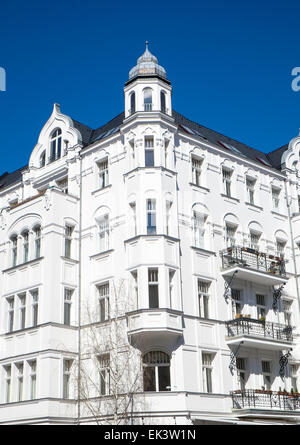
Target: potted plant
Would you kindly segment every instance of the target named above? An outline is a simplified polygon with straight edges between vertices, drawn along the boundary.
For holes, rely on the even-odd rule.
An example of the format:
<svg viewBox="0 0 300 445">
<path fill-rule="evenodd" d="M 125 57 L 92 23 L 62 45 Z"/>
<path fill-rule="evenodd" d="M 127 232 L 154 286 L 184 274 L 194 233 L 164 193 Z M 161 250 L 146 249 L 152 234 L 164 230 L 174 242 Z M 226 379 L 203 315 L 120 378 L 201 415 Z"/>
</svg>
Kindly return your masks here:
<svg viewBox="0 0 300 445">
<path fill-rule="evenodd" d="M 236 319 L 240 319 L 243 318 L 243 314 L 239 313 L 240 314 L 236 314 L 235 317 Z"/>
<path fill-rule="evenodd" d="M 266 321 L 266 317 L 265 316 L 261 316 L 259 319 L 260 321 L 264 323 Z"/>
</svg>

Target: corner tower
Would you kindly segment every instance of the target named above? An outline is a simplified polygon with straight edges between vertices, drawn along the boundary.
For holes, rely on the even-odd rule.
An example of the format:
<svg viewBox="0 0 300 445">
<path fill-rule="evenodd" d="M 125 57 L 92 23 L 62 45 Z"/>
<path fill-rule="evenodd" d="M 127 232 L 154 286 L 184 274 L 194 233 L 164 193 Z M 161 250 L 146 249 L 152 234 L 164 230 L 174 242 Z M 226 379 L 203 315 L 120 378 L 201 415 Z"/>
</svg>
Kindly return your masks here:
<svg viewBox="0 0 300 445">
<path fill-rule="evenodd" d="M 137 112 L 161 112 L 170 116 L 172 116 L 172 108 L 171 97 L 172 89 L 170 81 L 167 79 L 165 69 L 159 65 L 156 57 L 152 55 L 148 48 L 148 43 L 146 40 L 146 49 L 142 56 L 138 58 L 137 65 L 132 68 L 129 73 L 129 80 L 126 82 L 124 90 L 125 98 L 125 119 Z"/>
</svg>

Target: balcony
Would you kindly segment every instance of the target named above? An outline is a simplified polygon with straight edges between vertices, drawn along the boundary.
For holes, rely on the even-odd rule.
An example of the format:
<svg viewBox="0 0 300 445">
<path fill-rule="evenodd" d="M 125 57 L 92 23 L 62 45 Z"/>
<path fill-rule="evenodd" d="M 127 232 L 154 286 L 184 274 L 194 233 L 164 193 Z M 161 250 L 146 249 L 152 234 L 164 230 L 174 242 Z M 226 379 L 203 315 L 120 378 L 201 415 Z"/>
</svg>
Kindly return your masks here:
<svg viewBox="0 0 300 445">
<path fill-rule="evenodd" d="M 300 395 L 295 393 L 293 394 L 285 392 L 279 392 L 263 390 L 239 390 L 231 392 L 233 404 L 233 409 L 236 410 L 248 409 L 265 410 L 295 411 L 300 409 Z"/>
<path fill-rule="evenodd" d="M 245 280 L 267 285 L 274 285 L 287 282 L 286 271 L 285 267 L 286 261 L 282 258 L 267 254 L 251 248 L 237 246 L 233 246 L 227 248 L 220 252 L 222 260 L 222 276 L 231 276 L 236 272 L 239 279 Z"/>
<path fill-rule="evenodd" d="M 142 341 L 144 338 L 159 339 L 164 338 L 169 341 L 172 341 L 183 334 L 182 312 L 180 311 L 169 309 L 141 309 L 127 313 L 128 319 L 128 336 L 135 337 Z"/>
<path fill-rule="evenodd" d="M 280 350 L 290 348 L 293 341 L 292 331 L 292 327 L 276 323 L 242 317 L 237 319 L 228 321 L 226 322 L 227 334 L 226 340 L 228 345 L 238 343 L 242 341 L 244 346 L 258 348 L 273 350 Z"/>
</svg>

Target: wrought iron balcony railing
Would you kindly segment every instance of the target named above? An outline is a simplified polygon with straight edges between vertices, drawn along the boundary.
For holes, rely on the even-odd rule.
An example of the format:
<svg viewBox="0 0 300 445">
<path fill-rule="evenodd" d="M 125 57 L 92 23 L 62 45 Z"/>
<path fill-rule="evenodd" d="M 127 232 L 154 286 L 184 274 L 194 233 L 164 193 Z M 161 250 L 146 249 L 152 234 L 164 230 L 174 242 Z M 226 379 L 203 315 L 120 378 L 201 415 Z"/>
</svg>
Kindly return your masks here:
<svg viewBox="0 0 300 445">
<path fill-rule="evenodd" d="M 280 341 L 286 341 L 293 342 L 292 327 L 282 324 L 259 320 L 248 318 L 242 317 L 237 319 L 231 320 L 226 322 L 227 332 L 228 337 L 234 337 L 244 335 L 248 335 L 254 337 L 265 338 L 272 339 Z"/>
<path fill-rule="evenodd" d="M 256 408 L 261 410 L 262 409 L 287 410 L 287 411 L 296 410 L 300 409 L 300 395 L 296 393 L 292 394 L 292 393 L 270 391 L 264 390 L 246 390 L 242 390 L 232 391 L 231 394 L 234 409 Z"/>
<path fill-rule="evenodd" d="M 222 259 L 222 265 L 223 269 L 227 269 L 236 265 L 246 268 L 284 277 L 286 276 L 286 272 L 285 265 L 286 261 L 282 258 L 272 255 L 270 255 L 248 247 L 233 246 L 225 249 L 220 252 Z"/>
</svg>

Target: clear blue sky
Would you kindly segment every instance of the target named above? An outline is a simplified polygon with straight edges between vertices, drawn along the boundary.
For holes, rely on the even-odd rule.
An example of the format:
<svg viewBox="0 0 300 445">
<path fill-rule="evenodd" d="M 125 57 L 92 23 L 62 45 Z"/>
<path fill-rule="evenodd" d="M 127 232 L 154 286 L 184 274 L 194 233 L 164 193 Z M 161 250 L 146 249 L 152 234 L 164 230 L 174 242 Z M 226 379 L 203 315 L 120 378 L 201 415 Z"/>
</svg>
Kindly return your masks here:
<svg viewBox="0 0 300 445">
<path fill-rule="evenodd" d="M 300 125 L 300 92 L 294 92 L 291 87 L 293 67 L 300 66 L 300 41 L 299 36 L 300 8 L 299 1 L 235 0 L 219 1 L 157 1 L 145 2 L 132 0 L 127 2 L 117 0 L 109 2 L 91 0 L 27 1 L 12 0 L 1 4 L 0 15 L 0 67 L 5 67 L 7 74 L 7 92 L 0 92 L 1 172 L 14 170 L 28 163 L 29 156 L 37 141 L 39 132 L 51 113 L 54 101 L 60 103 L 62 112 L 94 128 L 105 123 L 123 110 L 123 88 L 130 68 L 136 64 L 136 59 L 143 53 L 145 39 L 150 41 L 149 48 L 167 70 L 167 75 L 173 86 L 173 108 L 192 120 L 237 139 L 255 148 L 268 152 L 283 145 L 298 134 Z"/>
</svg>

